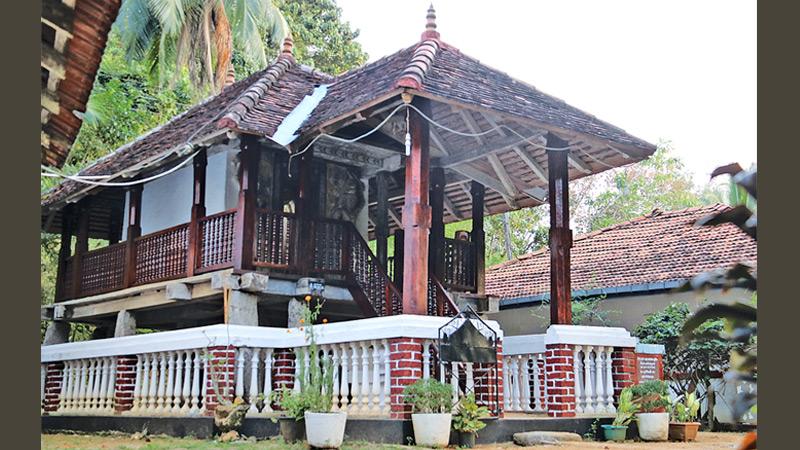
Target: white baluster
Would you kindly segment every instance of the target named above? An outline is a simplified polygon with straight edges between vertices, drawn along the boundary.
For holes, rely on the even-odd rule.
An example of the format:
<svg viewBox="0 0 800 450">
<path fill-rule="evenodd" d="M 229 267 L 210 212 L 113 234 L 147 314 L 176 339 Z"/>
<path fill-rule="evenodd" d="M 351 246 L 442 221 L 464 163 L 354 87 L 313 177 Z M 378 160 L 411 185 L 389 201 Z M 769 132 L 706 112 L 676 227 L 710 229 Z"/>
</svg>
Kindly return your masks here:
<svg viewBox="0 0 800 450">
<path fill-rule="evenodd" d="M 521 366 L 520 374 L 521 380 L 520 386 L 521 392 L 521 403 L 523 411 L 528 412 L 532 410 L 530 405 L 531 401 L 530 394 L 530 376 L 528 363 L 529 359 L 528 355 L 522 355 L 520 360 Z"/>
<path fill-rule="evenodd" d="M 310 353 L 310 348 L 306 348 L 303 354 L 304 374 L 305 374 L 304 381 L 306 385 L 310 382 L 311 370 L 310 357 L 311 351 Z"/>
<path fill-rule="evenodd" d="M 85 408 L 89 413 L 92 413 L 96 406 L 96 401 L 99 393 L 99 389 L 96 382 L 99 381 L 99 373 L 98 366 L 99 360 L 95 359 L 89 359 L 89 378 L 87 390 L 87 396 Z"/>
<path fill-rule="evenodd" d="M 99 362 L 101 367 L 99 388 L 98 403 L 98 409 L 105 411 L 108 405 L 108 388 L 110 372 L 110 362 L 109 358 L 101 358 Z"/>
<path fill-rule="evenodd" d="M 295 368 L 294 372 L 293 391 L 299 393 L 301 384 L 300 379 L 300 372 L 305 369 L 301 369 L 303 362 L 303 355 L 306 351 L 300 348 L 295 348 L 294 351 L 295 358 L 294 359 L 294 364 Z"/>
<path fill-rule="evenodd" d="M 166 353 L 159 353 L 157 357 L 159 358 L 158 373 L 158 385 L 157 390 L 156 413 L 160 414 L 164 412 L 167 366 L 167 357 Z"/>
<path fill-rule="evenodd" d="M 200 409 L 201 413 L 206 411 L 207 403 L 208 396 L 209 384 L 212 380 L 210 370 L 210 355 L 204 352 L 201 356 L 202 356 L 203 371 L 202 383 L 203 384 L 199 386 L 201 394 L 200 403 L 201 401 Z M 197 362 L 197 358 L 195 361 Z"/>
<path fill-rule="evenodd" d="M 256 348 L 251 348 L 252 353 L 250 360 L 251 367 L 250 376 L 250 381 L 248 391 L 248 396 L 250 404 L 247 415 L 253 415 L 259 412 L 257 407 L 258 397 L 258 372 L 260 361 L 260 349 Z"/>
<path fill-rule="evenodd" d="M 173 400 L 171 410 L 177 415 L 181 410 L 181 403 L 184 397 L 182 394 L 183 393 L 184 373 L 183 375 L 184 362 L 183 360 L 184 352 L 180 351 L 175 353 L 175 367 L 176 371 L 175 376 L 175 381 L 172 393 L 172 398 Z"/>
<path fill-rule="evenodd" d="M 347 411 L 349 405 L 349 396 L 350 392 L 349 387 L 350 378 L 349 369 L 350 360 L 349 355 L 349 347 L 345 344 L 341 344 L 341 365 L 342 369 L 341 378 L 341 410 Z"/>
<path fill-rule="evenodd" d="M 541 370 L 539 366 L 539 355 L 534 353 L 533 358 L 533 374 L 534 396 L 534 412 L 540 412 L 544 411 L 543 403 L 542 401 L 541 382 L 540 378 L 541 374 Z M 577 395 L 576 398 L 577 401 Z"/>
<path fill-rule="evenodd" d="M 320 345 L 318 351 L 318 362 L 322 367 L 322 375 L 323 379 L 327 379 L 328 375 L 333 376 L 329 374 L 329 366 L 327 362 L 330 357 L 328 353 L 328 345 Z M 323 383 L 321 390 L 323 394 L 327 394 L 327 386 Z"/>
<path fill-rule="evenodd" d="M 85 409 L 86 400 L 87 396 L 88 366 L 88 360 L 79 360 L 80 364 L 80 377 L 79 381 L 80 385 L 79 390 L 78 401 L 76 406 L 76 410 L 81 411 Z"/>
<path fill-rule="evenodd" d="M 136 355 L 136 362 L 134 370 L 134 388 L 132 394 L 132 406 L 128 413 L 133 414 L 138 410 L 139 406 L 139 398 L 141 390 L 141 355 Z"/>
<path fill-rule="evenodd" d="M 391 385 L 392 385 L 391 379 L 390 356 L 390 351 L 387 339 L 382 341 L 383 348 L 383 352 L 382 356 L 384 365 L 384 378 L 383 393 L 381 397 L 381 411 L 387 414 L 390 412 Z"/>
<path fill-rule="evenodd" d="M 158 379 L 158 353 L 150 353 L 149 358 L 150 362 L 149 367 L 148 392 L 146 412 L 150 413 L 154 412 L 156 408 Z"/>
<path fill-rule="evenodd" d="M 192 370 L 192 378 L 190 396 L 190 413 L 195 414 L 199 412 L 200 399 L 199 396 L 201 391 L 200 388 L 200 364 L 199 351 L 195 350 L 191 353 L 187 355 L 187 361 L 191 358 L 193 353 Z M 205 393 L 205 386 L 203 389 L 203 393 Z"/>
<path fill-rule="evenodd" d="M 107 394 L 108 399 L 109 397 L 109 403 L 108 410 L 113 413 L 114 407 L 115 396 L 116 388 L 116 378 L 117 362 L 116 358 L 110 358 L 111 365 L 110 372 L 111 374 Z"/>
<path fill-rule="evenodd" d="M 240 398 L 244 399 L 244 387 L 245 369 L 244 371 L 245 363 L 245 355 L 243 349 L 237 349 L 236 362 L 236 369 L 235 398 Z M 226 381 L 229 381 L 227 377 L 227 373 L 225 371 Z"/>
<path fill-rule="evenodd" d="M 452 389 L 452 401 L 453 405 L 456 405 L 459 399 L 459 368 L 460 364 L 457 362 L 451 362 L 451 378 L 450 382 Z"/>
<path fill-rule="evenodd" d="M 604 353 L 604 346 L 598 346 L 595 351 L 595 378 L 594 376 L 595 384 L 595 393 L 596 397 L 595 401 L 597 414 L 605 412 L 604 402 L 605 403 L 603 373 L 603 364 L 600 356 Z"/>
<path fill-rule="evenodd" d="M 584 412 L 587 414 L 593 414 L 595 410 L 593 402 L 593 388 L 592 377 L 594 361 L 592 356 L 593 346 L 587 346 L 584 350 L 584 383 L 585 401 Z"/>
<path fill-rule="evenodd" d="M 510 374 L 511 357 L 504 357 L 503 364 L 503 372 L 504 406 L 504 410 L 510 411 L 512 410 L 511 403 L 511 388 L 509 372 Z"/>
<path fill-rule="evenodd" d="M 474 376 L 473 372 L 474 370 L 473 363 L 465 363 L 466 369 L 466 393 L 475 393 Z"/>
<path fill-rule="evenodd" d="M 605 379 L 606 385 L 606 411 L 609 413 L 616 414 L 616 409 L 614 405 L 614 389 L 612 369 L 612 359 L 613 347 L 608 347 L 606 347 L 605 358 L 605 363 L 606 375 Z"/>
<path fill-rule="evenodd" d="M 340 362 L 339 351 L 337 345 L 331 345 L 332 359 L 331 369 L 333 370 L 332 379 L 332 410 L 337 412 L 340 408 L 340 401 L 339 397 L 340 393 L 340 385 L 339 368 Z"/>
<path fill-rule="evenodd" d="M 423 343 L 423 379 L 430 379 L 430 347 L 432 344 L 430 340 L 425 340 Z"/>
<path fill-rule="evenodd" d="M 40 410 L 43 410 L 44 405 L 45 393 L 46 375 L 47 369 L 46 364 L 40 364 L 41 378 L 40 386 L 41 390 L 40 395 Z M 64 375 L 62 375 L 62 386 L 61 393 L 59 397 L 60 399 L 63 398 L 64 393 L 64 389 L 63 389 L 65 385 L 64 381 Z"/>
<path fill-rule="evenodd" d="M 61 393 L 59 397 L 59 404 L 57 410 L 60 411 L 64 411 L 68 409 L 70 400 L 71 390 L 71 361 L 66 361 L 64 364 L 63 375 L 62 380 Z"/>
<path fill-rule="evenodd" d="M 150 354 L 142 354 L 142 374 L 141 372 L 142 379 L 141 384 L 140 405 L 137 409 L 140 413 L 149 409 L 149 389 L 151 377 L 151 361 Z"/>
<path fill-rule="evenodd" d="M 182 403 L 180 409 L 181 415 L 188 414 L 191 408 L 191 394 L 192 372 L 192 354 L 189 350 L 185 352 L 182 352 L 184 357 L 183 364 L 184 369 L 181 395 Z"/>
<path fill-rule="evenodd" d="M 167 381 L 165 389 L 165 395 L 163 412 L 167 413 L 172 409 L 174 388 L 175 384 L 175 356 L 173 352 L 168 352 L 163 355 L 167 360 Z"/>
<path fill-rule="evenodd" d="M 380 354 L 380 348 L 378 342 L 374 341 L 373 340 L 371 356 L 373 365 L 372 370 L 372 393 L 373 401 L 371 402 L 372 408 L 375 412 L 380 412 L 381 407 L 380 403 L 381 399 L 380 372 L 381 367 Z"/>
<path fill-rule="evenodd" d="M 511 383 L 512 387 L 511 394 L 511 411 L 521 411 L 520 398 L 520 391 L 519 368 L 518 360 L 516 357 L 512 357 L 511 362 Z"/>
<path fill-rule="evenodd" d="M 369 343 L 365 341 L 360 342 L 361 350 L 361 356 L 362 374 L 360 378 L 361 382 L 361 389 L 360 393 L 361 395 L 362 411 L 367 412 L 370 410 L 370 390 L 369 357 Z"/>
<path fill-rule="evenodd" d="M 580 345 L 576 345 L 573 350 L 573 368 L 574 384 L 576 404 L 576 413 L 581 415 L 584 411 L 585 399 L 583 395 L 582 382 L 582 369 L 581 352 L 582 348 Z"/>
<path fill-rule="evenodd" d="M 357 346 L 354 342 L 351 346 L 352 351 L 351 358 L 352 383 L 351 394 L 352 398 L 350 406 L 350 410 L 353 412 L 358 412 L 360 408 L 360 397 L 361 393 L 359 381 L 359 374 L 360 370 Z"/>
<path fill-rule="evenodd" d="M 264 401 L 264 406 L 261 413 L 268 413 L 273 411 L 271 407 L 272 381 L 272 371 L 273 353 L 273 349 L 266 349 L 264 361 L 264 383 L 263 387 Z"/>
</svg>

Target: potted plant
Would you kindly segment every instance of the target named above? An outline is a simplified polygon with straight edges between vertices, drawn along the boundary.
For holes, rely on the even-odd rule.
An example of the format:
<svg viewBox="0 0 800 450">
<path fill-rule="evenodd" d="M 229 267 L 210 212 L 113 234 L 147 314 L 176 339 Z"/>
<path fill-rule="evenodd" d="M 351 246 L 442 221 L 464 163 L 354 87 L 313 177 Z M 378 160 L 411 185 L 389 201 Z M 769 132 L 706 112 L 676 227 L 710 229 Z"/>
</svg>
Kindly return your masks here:
<svg viewBox="0 0 800 450">
<path fill-rule="evenodd" d="M 291 389 L 285 388 L 275 390 L 271 394 L 271 401 L 280 406 L 284 415 L 278 418 L 272 418 L 273 422 L 278 422 L 280 433 L 285 442 L 290 443 L 294 443 L 305 439 L 305 412 L 307 408 L 305 402 L 305 398 Z"/>
<path fill-rule="evenodd" d="M 301 323 L 306 323 L 305 327 L 301 326 L 300 330 L 305 332 L 306 340 L 309 344 L 302 354 L 296 355 L 297 361 L 305 361 L 305 352 L 308 352 L 308 359 L 309 363 L 307 368 L 302 364 L 298 365 L 299 391 L 291 395 L 299 396 L 299 401 L 304 409 L 304 415 L 306 438 L 309 445 L 316 448 L 338 448 L 342 445 L 347 417 L 346 412 L 332 412 L 333 402 L 333 370 L 330 358 L 320 356 L 320 351 L 315 340 L 314 324 L 319 316 L 323 303 L 318 301 L 314 309 L 304 308 Z M 305 296 L 306 303 L 311 302 L 311 296 Z"/>
<path fill-rule="evenodd" d="M 694 392 L 690 393 L 686 392 L 675 404 L 672 413 L 672 419 L 669 424 L 669 436 L 670 440 L 686 442 L 695 440 L 700 424 L 696 420 L 700 407 L 700 403 Z"/>
<path fill-rule="evenodd" d="M 458 404 L 456 413 L 453 416 L 452 425 L 454 430 L 458 431 L 459 446 L 466 448 L 473 448 L 475 444 L 475 440 L 478 432 L 487 425 L 479 419 L 489 416 L 489 411 L 487 407 L 477 405 L 474 394 L 470 394 L 466 396 L 462 396 Z"/>
<path fill-rule="evenodd" d="M 403 392 L 406 403 L 412 406 L 412 422 L 416 444 L 431 447 L 443 447 L 448 445 L 452 418 L 452 390 L 451 386 L 433 379 L 420 380 L 405 387 Z"/>
<path fill-rule="evenodd" d="M 614 421 L 609 425 L 602 425 L 604 436 L 606 441 L 614 441 L 621 442 L 625 441 L 628 427 L 638 410 L 638 406 L 633 401 L 633 395 L 629 386 L 621 392 Z"/>
<path fill-rule="evenodd" d="M 639 411 L 636 415 L 640 439 L 647 441 L 666 441 L 668 438 L 669 424 L 669 414 L 667 411 L 671 403 L 668 393 L 668 386 L 663 380 L 650 380 L 638 385 L 632 386 L 631 389 L 633 401 L 638 407 Z"/>
</svg>

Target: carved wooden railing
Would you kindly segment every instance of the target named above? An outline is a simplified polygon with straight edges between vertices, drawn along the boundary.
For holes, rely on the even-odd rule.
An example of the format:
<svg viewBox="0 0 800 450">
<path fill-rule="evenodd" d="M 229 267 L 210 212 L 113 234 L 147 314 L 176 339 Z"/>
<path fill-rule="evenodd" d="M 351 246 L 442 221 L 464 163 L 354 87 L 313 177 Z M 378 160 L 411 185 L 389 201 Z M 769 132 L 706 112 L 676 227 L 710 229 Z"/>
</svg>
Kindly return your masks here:
<svg viewBox="0 0 800 450">
<path fill-rule="evenodd" d="M 140 237 L 134 240 L 135 256 L 135 284 L 143 284 L 183 277 L 187 272 L 187 260 L 189 224 L 183 224 Z"/>
<path fill-rule="evenodd" d="M 443 243 L 444 263 L 445 270 L 442 282 L 444 285 L 451 289 L 463 291 L 475 291 L 476 270 L 475 258 L 476 256 L 475 243 L 470 241 L 449 238 L 445 238 Z"/>
<path fill-rule="evenodd" d="M 233 261 L 234 233 L 234 224 L 236 216 L 236 210 L 232 209 L 198 219 L 198 230 L 199 250 L 196 263 L 197 272 L 204 272 L 229 267 Z"/>
<path fill-rule="evenodd" d="M 124 273 L 127 243 L 122 242 L 94 250 L 77 256 L 81 258 L 80 291 L 86 295 L 90 295 L 124 288 Z"/>
<path fill-rule="evenodd" d="M 402 296 L 400 292 L 391 280 L 386 270 L 380 263 L 369 247 L 367 243 L 351 223 L 347 223 L 346 232 L 350 235 L 349 239 L 351 247 L 350 265 L 349 270 L 353 280 L 359 287 L 370 301 L 378 316 L 402 314 Z"/>
<path fill-rule="evenodd" d="M 254 266 L 282 269 L 291 269 L 295 264 L 291 249 L 295 241 L 297 221 L 293 214 L 259 209 L 256 213 L 254 260 Z"/>
<path fill-rule="evenodd" d="M 442 283 L 435 275 L 431 274 L 429 277 L 428 290 L 428 296 L 427 311 L 428 315 L 443 316 L 453 316 L 458 314 L 459 310 L 451 296 Z"/>
</svg>

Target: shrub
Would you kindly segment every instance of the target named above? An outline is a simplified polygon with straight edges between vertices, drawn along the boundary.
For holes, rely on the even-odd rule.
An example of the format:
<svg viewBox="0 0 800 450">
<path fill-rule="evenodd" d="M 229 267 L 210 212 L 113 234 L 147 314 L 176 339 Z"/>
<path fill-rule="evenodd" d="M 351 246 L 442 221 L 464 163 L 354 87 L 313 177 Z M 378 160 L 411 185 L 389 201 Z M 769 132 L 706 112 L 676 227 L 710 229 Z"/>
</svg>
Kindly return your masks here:
<svg viewBox="0 0 800 450">
<path fill-rule="evenodd" d="M 696 420 L 700 407 L 700 402 L 696 397 L 695 393 L 686 393 L 681 400 L 676 403 L 672 412 L 672 417 L 675 422 L 692 422 Z"/>
<path fill-rule="evenodd" d="M 630 387 L 626 387 L 621 392 L 615 418 L 611 425 L 618 426 L 627 426 L 634 418 L 639 409 L 638 405 L 633 402 L 633 396 Z"/>
<path fill-rule="evenodd" d="M 453 429 L 460 432 L 466 432 L 476 434 L 487 425 L 479 419 L 489 416 L 489 410 L 484 406 L 477 405 L 474 394 L 470 394 L 461 398 L 459 402 L 457 411 L 453 418 Z"/>
<path fill-rule="evenodd" d="M 668 408 L 671 404 L 668 392 L 668 386 L 663 380 L 652 380 L 636 385 L 630 387 L 633 401 L 639 408 L 641 412 L 647 413 L 652 412 L 660 412 Z"/>
<path fill-rule="evenodd" d="M 405 388 L 403 392 L 406 403 L 412 406 L 412 412 L 417 413 L 447 413 L 451 411 L 452 407 L 452 396 L 453 394 L 451 386 L 433 379 L 424 380 L 420 379 Z"/>
</svg>

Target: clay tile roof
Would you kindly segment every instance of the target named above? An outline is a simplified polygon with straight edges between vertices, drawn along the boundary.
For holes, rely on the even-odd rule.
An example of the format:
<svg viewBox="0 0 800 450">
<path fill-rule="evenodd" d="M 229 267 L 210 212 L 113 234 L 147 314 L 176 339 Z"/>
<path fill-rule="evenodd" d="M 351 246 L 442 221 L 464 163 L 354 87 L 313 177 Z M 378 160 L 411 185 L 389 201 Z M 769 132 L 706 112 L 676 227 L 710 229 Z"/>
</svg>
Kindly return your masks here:
<svg viewBox="0 0 800 450">
<path fill-rule="evenodd" d="M 647 215 L 575 238 L 571 254 L 572 291 L 577 291 L 670 281 L 683 281 L 703 272 L 743 262 L 755 267 L 757 259 L 757 242 L 729 223 L 714 227 L 694 227 L 694 223 L 702 217 L 729 208 L 723 204 L 665 212 L 656 210 Z M 486 293 L 504 298 L 515 298 L 549 293 L 550 254 L 546 247 L 535 252 L 486 269 Z"/>
</svg>

